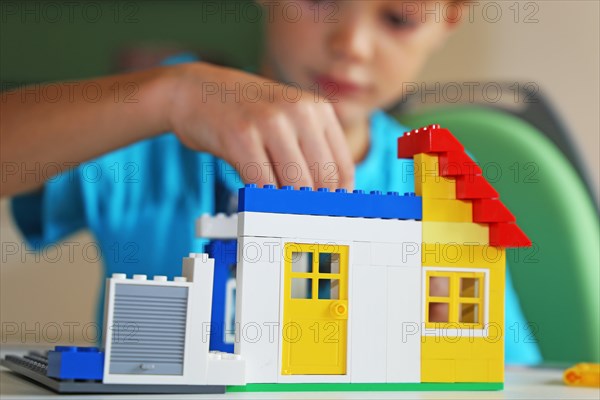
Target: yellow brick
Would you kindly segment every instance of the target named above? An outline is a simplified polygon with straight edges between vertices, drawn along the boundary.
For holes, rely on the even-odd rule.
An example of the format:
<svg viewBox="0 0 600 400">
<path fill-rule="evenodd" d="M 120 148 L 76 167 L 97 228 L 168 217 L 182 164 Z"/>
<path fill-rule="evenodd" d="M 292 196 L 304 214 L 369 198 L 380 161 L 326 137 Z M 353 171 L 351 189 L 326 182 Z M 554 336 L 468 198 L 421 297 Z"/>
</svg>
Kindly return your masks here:
<svg viewBox="0 0 600 400">
<path fill-rule="evenodd" d="M 488 327 L 488 331 L 490 335 L 489 339 L 480 338 L 476 338 L 472 345 L 472 359 L 476 359 L 480 360 L 487 359 L 503 359 L 504 353 L 504 347 L 502 339 L 497 336 L 504 333 L 492 327 Z"/>
<path fill-rule="evenodd" d="M 494 340 L 496 338 L 472 337 L 466 331 L 461 338 L 451 337 L 422 336 L 422 358 L 433 359 L 471 359 L 478 360 L 496 358 L 494 359 L 503 358 L 503 349 L 502 340 Z"/>
<path fill-rule="evenodd" d="M 432 360 L 428 359 L 422 359 L 421 364 L 421 382 L 455 382 L 455 370 L 456 360 L 448 360 L 436 359 Z"/>
<path fill-rule="evenodd" d="M 449 338 L 429 336 L 422 337 L 421 355 L 422 365 L 432 365 L 431 362 L 442 360 L 454 360 L 454 377 L 457 382 L 503 382 L 503 352 L 504 344 L 502 340 L 494 341 L 481 337 L 470 337 L 466 334 L 457 341 L 453 338 Z M 430 379 L 441 379 L 428 367 L 429 374 L 434 376 Z"/>
<path fill-rule="evenodd" d="M 452 199 L 456 199 L 456 185 L 454 179 L 442 177 L 425 175 L 421 176 L 415 175 L 414 179 L 415 181 L 415 191 L 416 195 L 425 198 Z"/>
<path fill-rule="evenodd" d="M 454 243 L 426 243 L 422 244 L 421 254 L 423 266 L 441 267 L 454 267 L 497 268 L 501 268 L 503 272 L 506 263 L 506 254 L 504 248 L 493 247 L 485 245 L 465 245 Z"/>
<path fill-rule="evenodd" d="M 456 382 L 492 382 L 490 379 L 489 360 L 485 359 L 486 360 L 456 360 L 456 367 L 455 372 Z"/>
<path fill-rule="evenodd" d="M 488 360 L 489 366 L 489 382 L 504 382 L 504 362 L 503 357 L 499 359 L 492 359 Z"/>
<path fill-rule="evenodd" d="M 468 338 L 445 337 L 425 336 L 422 339 L 422 346 L 421 354 L 423 359 L 473 359 L 472 348 L 472 344 Z M 474 338 L 470 340 L 477 340 L 482 338 Z"/>
<path fill-rule="evenodd" d="M 421 153 L 417 154 L 413 157 L 414 163 L 414 176 L 424 176 L 426 175 L 431 176 L 439 176 L 439 159 L 437 155 Z"/>
<path fill-rule="evenodd" d="M 446 199 L 442 199 L 425 197 L 422 199 L 423 203 L 423 215 L 422 220 L 427 221 L 463 222 L 472 222 L 472 203 L 469 201 Z"/>
<path fill-rule="evenodd" d="M 481 224 L 462 222 L 445 222 L 423 221 L 422 225 L 423 235 L 423 242 L 428 243 L 452 243 L 476 245 L 489 245 L 489 226 L 486 224 Z"/>
<path fill-rule="evenodd" d="M 454 178 L 440 177 L 438 173 L 439 168 L 438 161 L 438 157 L 434 155 L 424 154 L 416 154 L 414 158 L 415 171 L 414 175 L 415 185 L 415 191 L 416 195 L 425 198 L 452 199 L 456 199 L 456 187 Z"/>
</svg>

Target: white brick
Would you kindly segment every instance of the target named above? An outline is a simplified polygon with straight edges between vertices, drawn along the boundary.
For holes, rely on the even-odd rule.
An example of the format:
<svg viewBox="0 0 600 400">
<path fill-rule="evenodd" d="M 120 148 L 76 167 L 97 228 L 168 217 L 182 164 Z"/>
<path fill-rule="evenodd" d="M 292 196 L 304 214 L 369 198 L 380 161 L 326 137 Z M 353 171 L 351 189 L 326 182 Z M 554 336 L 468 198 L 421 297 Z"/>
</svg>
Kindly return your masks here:
<svg viewBox="0 0 600 400">
<path fill-rule="evenodd" d="M 386 326 L 387 314 L 387 277 L 387 267 L 371 266 L 354 266 L 352 272 L 353 278 L 352 295 L 349 306 L 350 321 L 352 334 L 351 350 L 352 356 L 351 381 L 356 383 L 365 382 L 386 382 L 387 332 Z"/>
<path fill-rule="evenodd" d="M 243 237 L 239 239 L 238 250 L 236 320 L 237 329 L 235 347 L 235 353 L 241 355 L 246 362 L 246 383 L 276 383 L 278 374 L 279 342 L 280 338 L 278 329 L 280 318 L 279 314 L 281 263 L 281 257 L 269 257 L 270 251 L 281 244 L 280 240 L 271 238 Z"/>
<path fill-rule="evenodd" d="M 387 373 L 387 382 L 420 382 L 421 350 L 421 267 L 415 267 L 401 268 L 389 267 L 387 277 Z"/>
<path fill-rule="evenodd" d="M 365 218 L 357 218 L 301 215 L 247 212 L 241 212 L 239 216 L 239 224 L 238 229 L 240 236 L 289 238 L 310 239 L 318 239 L 340 241 L 379 242 L 398 243 L 414 241 L 415 229 L 420 231 L 421 221 Z"/>
</svg>

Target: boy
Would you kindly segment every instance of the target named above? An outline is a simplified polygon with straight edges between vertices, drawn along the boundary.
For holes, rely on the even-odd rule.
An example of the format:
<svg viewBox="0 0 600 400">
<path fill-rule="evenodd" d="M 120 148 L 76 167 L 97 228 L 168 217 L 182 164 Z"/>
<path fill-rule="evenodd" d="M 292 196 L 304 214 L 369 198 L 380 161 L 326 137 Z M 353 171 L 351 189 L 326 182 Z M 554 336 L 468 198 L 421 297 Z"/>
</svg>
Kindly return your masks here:
<svg viewBox="0 0 600 400">
<path fill-rule="evenodd" d="M 56 165 L 62 174 L 40 183 L 31 175 L 6 176 L 2 196 L 37 190 L 16 198 L 13 203 L 15 218 L 28 239 L 41 246 L 59 240 L 80 228 L 90 227 L 103 251 L 107 275 L 117 272 L 169 275 L 187 252 L 201 252 L 202 241 L 194 238 L 193 222 L 201 213 L 234 210 L 236 189 L 246 182 L 284 185 L 408 192 L 413 190 L 412 177 L 403 176 L 403 161 L 396 159 L 395 139 L 406 130 L 380 110 L 402 96 L 402 82 L 412 81 L 430 54 L 443 43 L 455 25 L 453 21 L 424 18 L 420 9 L 425 3 L 406 2 L 390 0 L 344 1 L 339 2 L 300 0 L 293 2 L 300 15 L 291 22 L 282 11 L 289 2 L 260 2 L 266 14 L 266 47 L 260 68 L 261 77 L 180 57 L 176 65 L 95 80 L 103 94 L 134 81 L 138 90 L 135 103 L 114 102 L 111 95 L 90 103 L 80 93 L 53 103 L 23 100 L 18 92 L 9 96 L 3 107 L 2 130 L 2 160 L 26 166 L 35 163 Z M 507 342 L 507 361 L 535 362 L 539 356 L 531 344 Z M 507 327 L 522 319 L 510 284 L 507 299 Z"/>
</svg>

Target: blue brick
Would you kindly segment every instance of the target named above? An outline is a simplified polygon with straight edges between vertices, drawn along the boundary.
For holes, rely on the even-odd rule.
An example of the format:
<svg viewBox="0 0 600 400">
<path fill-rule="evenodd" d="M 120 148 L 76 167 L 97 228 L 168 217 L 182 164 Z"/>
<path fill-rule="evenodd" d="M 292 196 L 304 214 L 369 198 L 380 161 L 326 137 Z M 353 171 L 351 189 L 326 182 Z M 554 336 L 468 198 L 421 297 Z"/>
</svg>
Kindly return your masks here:
<svg viewBox="0 0 600 400">
<path fill-rule="evenodd" d="M 104 352 L 99 351 L 99 349 L 95 347 L 56 346 L 54 351 L 48 351 L 48 364 L 47 375 L 51 378 L 81 380 L 103 380 L 104 356 Z"/>
<path fill-rule="evenodd" d="M 211 332 L 209 344 L 209 350 L 214 351 L 220 351 L 230 353 L 234 353 L 234 343 L 225 341 L 226 319 L 232 319 L 235 315 L 235 290 L 233 294 L 233 301 L 229 310 L 226 307 L 226 303 L 228 284 L 232 279 L 235 284 L 236 270 L 236 262 L 237 240 L 211 240 L 205 247 L 205 252 L 208 253 L 209 257 L 215 259 L 215 265 L 212 306 L 211 315 Z M 232 326 L 235 326 L 235 321 L 229 321 Z"/>
<path fill-rule="evenodd" d="M 343 189 L 339 189 L 334 192 L 324 189 L 313 190 L 309 188 L 302 188 L 295 190 L 290 186 L 285 186 L 278 190 L 272 185 L 267 185 L 263 188 L 258 188 L 252 183 L 239 190 L 238 212 L 250 211 L 255 212 L 333 216 L 422 220 L 422 199 L 412 193 L 401 195 L 396 192 L 389 192 L 385 194 L 378 192 L 365 193 L 364 191 L 356 190 L 350 193 Z"/>
</svg>

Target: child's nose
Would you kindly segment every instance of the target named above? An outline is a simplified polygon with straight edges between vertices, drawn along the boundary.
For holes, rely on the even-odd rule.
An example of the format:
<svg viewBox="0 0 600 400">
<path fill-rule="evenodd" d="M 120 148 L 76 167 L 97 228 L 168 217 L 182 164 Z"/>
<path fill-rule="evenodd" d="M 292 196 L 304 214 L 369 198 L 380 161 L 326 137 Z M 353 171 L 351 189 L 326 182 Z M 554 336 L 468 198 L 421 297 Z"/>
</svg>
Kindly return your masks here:
<svg viewBox="0 0 600 400">
<path fill-rule="evenodd" d="M 342 20 L 334 26 L 328 39 L 329 49 L 334 57 L 356 62 L 363 62 L 369 60 L 373 53 L 373 46 L 369 25 L 357 19 L 352 20 Z"/>
</svg>

